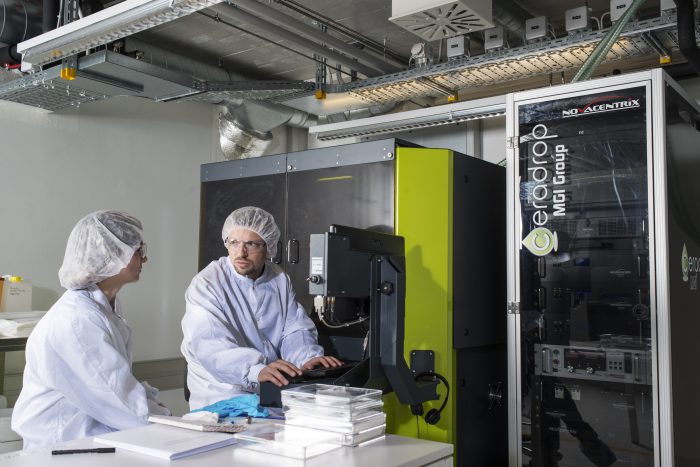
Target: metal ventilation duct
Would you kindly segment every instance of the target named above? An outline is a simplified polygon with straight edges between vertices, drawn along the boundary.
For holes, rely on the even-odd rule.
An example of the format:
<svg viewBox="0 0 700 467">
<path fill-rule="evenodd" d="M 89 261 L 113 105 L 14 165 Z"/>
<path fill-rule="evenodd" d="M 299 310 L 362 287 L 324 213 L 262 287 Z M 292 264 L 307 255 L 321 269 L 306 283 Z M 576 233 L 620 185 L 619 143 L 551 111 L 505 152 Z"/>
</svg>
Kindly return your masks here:
<svg viewBox="0 0 700 467">
<path fill-rule="evenodd" d="M 392 0 L 392 16 L 389 20 L 427 41 L 433 41 L 494 27 L 492 16 L 492 0 L 459 0 L 455 1 L 433 0 Z"/>
<path fill-rule="evenodd" d="M 32 74 L 25 75 L 13 81 L 0 85 L 0 99 L 54 111 L 116 96 L 133 96 L 144 97 L 156 100 L 165 100 L 178 96 L 183 96 L 202 92 L 196 86 L 195 80 L 185 75 L 106 50 L 102 50 L 79 59 L 76 79 L 68 81 L 60 78 L 60 65 Z"/>
<path fill-rule="evenodd" d="M 42 0 L 0 0 L 0 43 L 9 44 L 14 44 L 35 36 L 42 32 Z"/>
<path fill-rule="evenodd" d="M 222 0 L 127 0 L 18 44 L 17 51 L 22 54 L 23 62 L 36 66 L 52 62 L 154 27 L 218 3 Z"/>
<path fill-rule="evenodd" d="M 268 103 L 260 101 L 249 101 L 238 100 L 223 102 L 225 109 L 219 116 L 220 145 L 226 159 L 231 160 L 261 156 L 272 141 L 273 137 L 271 130 L 282 125 L 297 127 L 308 127 L 316 124 L 316 119 L 306 112 L 298 111 L 282 105 Z"/>
</svg>

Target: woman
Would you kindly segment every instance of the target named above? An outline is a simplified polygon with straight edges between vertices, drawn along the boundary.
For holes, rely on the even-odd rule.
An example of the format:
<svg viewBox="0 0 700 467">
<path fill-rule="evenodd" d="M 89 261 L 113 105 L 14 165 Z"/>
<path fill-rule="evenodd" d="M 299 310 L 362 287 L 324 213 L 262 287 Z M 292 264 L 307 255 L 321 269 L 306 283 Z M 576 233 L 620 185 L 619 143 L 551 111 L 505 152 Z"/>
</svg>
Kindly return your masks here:
<svg viewBox="0 0 700 467">
<path fill-rule="evenodd" d="M 131 331 L 122 314 L 117 294 L 124 284 L 138 281 L 142 266 L 147 260 L 141 222 L 126 213 L 111 211 L 97 211 L 81 219 L 70 234 L 59 278 L 62 286 L 68 289 L 40 321 L 27 341 L 23 387 L 13 412 L 12 429 L 23 437 L 25 449 L 147 424 L 148 414 L 171 414 L 157 399 L 157 390 L 137 381 L 131 372 Z"/>
</svg>

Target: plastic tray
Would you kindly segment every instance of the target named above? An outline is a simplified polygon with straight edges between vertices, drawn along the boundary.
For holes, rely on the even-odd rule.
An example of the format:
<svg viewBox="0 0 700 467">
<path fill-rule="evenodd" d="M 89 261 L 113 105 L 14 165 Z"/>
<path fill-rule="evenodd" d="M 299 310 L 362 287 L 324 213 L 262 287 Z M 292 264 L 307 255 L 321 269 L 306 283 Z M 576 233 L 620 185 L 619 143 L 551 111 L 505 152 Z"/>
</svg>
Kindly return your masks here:
<svg viewBox="0 0 700 467">
<path fill-rule="evenodd" d="M 283 402 L 283 408 L 285 416 L 307 416 L 311 415 L 314 417 L 349 422 L 354 422 L 366 417 L 383 413 L 383 402 L 373 402 L 367 405 L 351 409 L 345 408 L 337 408 L 326 406 L 321 406 L 314 404 Z"/>
<path fill-rule="evenodd" d="M 382 391 L 377 389 L 371 389 L 321 384 L 312 384 L 286 389 L 281 391 L 282 404 L 297 402 L 331 407 L 352 409 L 352 408 L 382 401 Z"/>
<path fill-rule="evenodd" d="M 365 442 L 381 437 L 385 434 L 386 425 L 380 425 L 380 426 L 365 430 L 358 433 L 346 434 L 342 435 L 341 444 L 345 446 L 356 446 Z"/>
<path fill-rule="evenodd" d="M 253 427 L 233 436 L 243 442 L 236 445 L 243 448 L 298 459 L 308 459 L 342 447 L 342 443 L 337 433 L 277 424 L 267 424 L 257 427 Z"/>
<path fill-rule="evenodd" d="M 303 427 L 330 431 L 343 434 L 357 434 L 364 431 L 385 425 L 386 421 L 386 414 L 382 413 L 374 413 L 368 416 L 365 416 L 353 421 L 348 421 L 326 418 L 319 418 L 312 414 L 302 414 L 287 412 L 285 423 L 288 425 L 299 426 Z"/>
</svg>

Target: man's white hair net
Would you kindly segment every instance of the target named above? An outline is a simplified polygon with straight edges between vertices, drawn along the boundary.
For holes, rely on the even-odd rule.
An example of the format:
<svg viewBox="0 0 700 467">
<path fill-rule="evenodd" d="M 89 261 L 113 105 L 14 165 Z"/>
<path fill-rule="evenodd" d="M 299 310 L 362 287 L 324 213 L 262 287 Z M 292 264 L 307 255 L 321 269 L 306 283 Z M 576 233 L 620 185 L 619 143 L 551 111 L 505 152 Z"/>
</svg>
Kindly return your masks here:
<svg viewBox="0 0 700 467">
<path fill-rule="evenodd" d="M 222 231 L 222 238 L 225 243 L 232 229 L 240 228 L 250 230 L 254 232 L 264 240 L 267 246 L 267 257 L 271 258 L 275 257 L 280 236 L 280 231 L 271 214 L 261 208 L 249 206 L 237 209 L 230 214 L 225 221 Z"/>
<path fill-rule="evenodd" d="M 87 215 L 78 222 L 69 236 L 63 263 L 58 273 L 61 285 L 67 289 L 73 290 L 85 288 L 91 285 L 118 274 L 130 261 L 134 253 L 140 246 L 142 242 L 142 224 L 138 219 L 126 213 L 114 211 L 98 211 Z"/>
</svg>

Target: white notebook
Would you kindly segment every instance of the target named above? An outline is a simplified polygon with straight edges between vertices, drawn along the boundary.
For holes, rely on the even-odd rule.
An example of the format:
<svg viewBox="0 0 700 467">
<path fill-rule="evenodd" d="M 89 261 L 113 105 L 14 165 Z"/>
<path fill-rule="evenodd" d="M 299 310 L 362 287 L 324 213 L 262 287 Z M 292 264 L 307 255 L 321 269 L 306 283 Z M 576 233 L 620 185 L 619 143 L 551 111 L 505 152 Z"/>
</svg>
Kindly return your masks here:
<svg viewBox="0 0 700 467">
<path fill-rule="evenodd" d="M 94 438 L 95 442 L 101 444 L 166 459 L 172 460 L 234 444 L 237 440 L 230 433 L 200 432 L 194 433 L 189 430 L 157 424 L 152 424 L 145 426 L 99 435 Z"/>
</svg>

